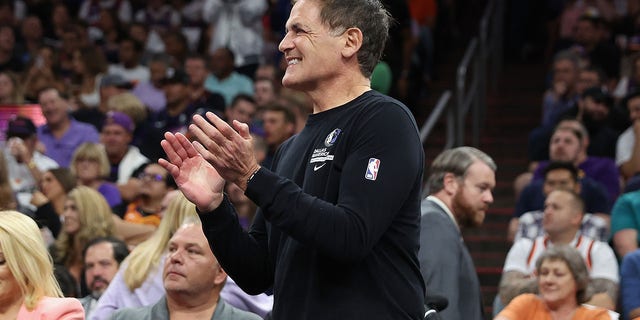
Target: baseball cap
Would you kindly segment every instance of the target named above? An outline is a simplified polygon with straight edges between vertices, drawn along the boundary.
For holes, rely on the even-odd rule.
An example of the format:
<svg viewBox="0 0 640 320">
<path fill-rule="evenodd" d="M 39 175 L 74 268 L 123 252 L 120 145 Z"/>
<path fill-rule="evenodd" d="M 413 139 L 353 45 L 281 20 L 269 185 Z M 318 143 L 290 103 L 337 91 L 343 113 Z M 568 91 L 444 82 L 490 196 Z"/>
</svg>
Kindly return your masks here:
<svg viewBox="0 0 640 320">
<path fill-rule="evenodd" d="M 36 134 L 36 128 L 32 120 L 23 116 L 15 115 L 10 118 L 6 134 L 7 137 L 15 137 L 13 136 L 22 137 L 27 137 Z"/>
<path fill-rule="evenodd" d="M 100 82 L 100 87 L 112 86 L 123 89 L 129 89 L 133 88 L 133 84 L 132 82 L 125 79 L 122 75 L 118 74 L 108 74 L 104 76 L 103 76 Z"/>
<path fill-rule="evenodd" d="M 122 112 L 116 111 L 109 111 L 105 120 L 104 125 L 115 124 L 119 125 L 125 129 L 128 133 L 133 133 L 135 126 L 131 118 L 126 114 Z"/>
<path fill-rule="evenodd" d="M 163 85 L 170 84 L 180 84 L 189 85 L 190 83 L 190 78 L 188 74 L 184 71 L 180 69 L 176 69 L 178 70 L 173 70 L 173 72 L 169 72 L 166 77 L 162 79 L 162 83 Z"/>
</svg>

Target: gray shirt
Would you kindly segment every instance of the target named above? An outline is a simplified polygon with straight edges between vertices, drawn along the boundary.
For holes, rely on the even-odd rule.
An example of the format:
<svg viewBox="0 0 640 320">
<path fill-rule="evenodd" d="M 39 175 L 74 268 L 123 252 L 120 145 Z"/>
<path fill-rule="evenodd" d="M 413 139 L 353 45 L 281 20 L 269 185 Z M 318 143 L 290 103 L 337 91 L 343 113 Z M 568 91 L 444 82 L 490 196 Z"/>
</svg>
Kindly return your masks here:
<svg viewBox="0 0 640 320">
<path fill-rule="evenodd" d="M 166 296 L 163 296 L 156 304 L 139 308 L 127 308 L 119 310 L 112 315 L 111 320 L 117 320 L 168 320 L 170 319 L 167 304 Z M 226 303 L 221 299 L 219 299 L 211 320 L 260 320 L 261 318 L 255 314 L 240 310 Z"/>
</svg>

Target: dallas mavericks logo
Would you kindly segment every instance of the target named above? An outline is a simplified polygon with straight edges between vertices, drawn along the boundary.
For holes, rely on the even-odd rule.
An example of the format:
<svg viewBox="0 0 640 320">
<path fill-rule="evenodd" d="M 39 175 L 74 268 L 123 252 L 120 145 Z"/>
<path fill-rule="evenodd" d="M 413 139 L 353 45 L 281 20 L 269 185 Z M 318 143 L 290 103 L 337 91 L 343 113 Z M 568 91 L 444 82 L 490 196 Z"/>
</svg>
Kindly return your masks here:
<svg viewBox="0 0 640 320">
<path fill-rule="evenodd" d="M 338 137 L 341 132 L 341 129 L 334 129 L 326 138 L 324 142 L 325 147 L 329 147 L 333 145 L 336 141 Z"/>
</svg>

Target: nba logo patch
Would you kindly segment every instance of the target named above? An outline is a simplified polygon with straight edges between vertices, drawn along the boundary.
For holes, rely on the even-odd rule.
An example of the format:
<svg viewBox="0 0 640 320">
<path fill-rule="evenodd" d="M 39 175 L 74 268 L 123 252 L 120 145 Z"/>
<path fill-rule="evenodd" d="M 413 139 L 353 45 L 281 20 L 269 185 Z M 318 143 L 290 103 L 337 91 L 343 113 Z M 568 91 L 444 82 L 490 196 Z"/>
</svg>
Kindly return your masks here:
<svg viewBox="0 0 640 320">
<path fill-rule="evenodd" d="M 367 169 L 365 174 L 365 178 L 369 180 L 374 181 L 377 179 L 378 171 L 379 170 L 381 161 L 378 159 L 374 158 L 370 158 L 368 162 Z"/>
</svg>

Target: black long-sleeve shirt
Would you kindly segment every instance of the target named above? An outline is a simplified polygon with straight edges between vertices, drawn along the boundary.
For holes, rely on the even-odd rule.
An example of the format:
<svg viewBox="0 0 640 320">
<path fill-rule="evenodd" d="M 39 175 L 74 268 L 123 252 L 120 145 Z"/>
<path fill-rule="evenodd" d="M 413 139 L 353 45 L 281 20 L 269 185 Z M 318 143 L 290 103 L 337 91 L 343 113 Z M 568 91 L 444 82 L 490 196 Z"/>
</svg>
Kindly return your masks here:
<svg viewBox="0 0 640 320">
<path fill-rule="evenodd" d="M 273 287 L 274 299 L 273 318 L 279 319 L 422 319 L 425 288 L 420 272 L 418 259 L 420 219 L 420 193 L 424 161 L 424 155 L 415 123 L 409 111 L 401 103 L 373 91 L 369 91 L 345 105 L 310 116 L 304 130 L 283 144 L 275 156 L 272 172 L 262 167 L 249 183 L 245 194 L 260 207 L 249 233 L 242 231 L 232 206 L 226 198 L 214 212 L 200 214 L 204 230 L 215 254 L 228 274 L 247 292 L 257 294 Z"/>
</svg>

